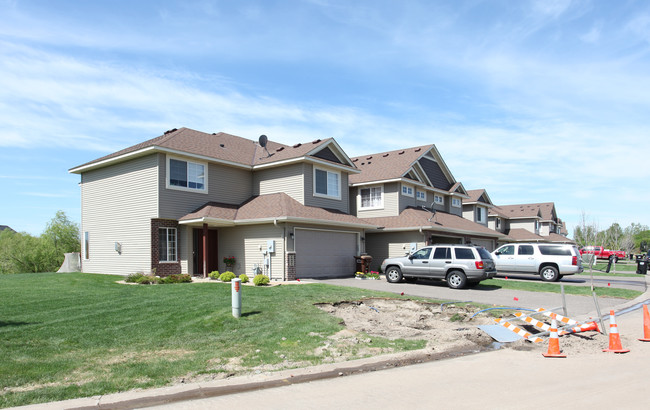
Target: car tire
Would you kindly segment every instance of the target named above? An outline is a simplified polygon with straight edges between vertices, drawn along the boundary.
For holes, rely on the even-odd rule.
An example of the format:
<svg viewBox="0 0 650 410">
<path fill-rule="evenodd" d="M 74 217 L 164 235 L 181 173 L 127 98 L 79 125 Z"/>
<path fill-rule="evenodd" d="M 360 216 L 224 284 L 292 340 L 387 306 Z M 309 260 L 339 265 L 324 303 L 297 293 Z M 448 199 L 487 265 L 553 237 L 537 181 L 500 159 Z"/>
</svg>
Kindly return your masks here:
<svg viewBox="0 0 650 410">
<path fill-rule="evenodd" d="M 467 278 L 465 274 L 461 271 L 457 270 L 453 270 L 448 273 L 446 278 L 448 286 L 453 289 L 461 289 L 465 287 L 467 283 Z"/>
<path fill-rule="evenodd" d="M 387 269 L 385 274 L 387 282 L 392 283 L 397 283 L 402 281 L 403 277 L 403 276 L 399 267 L 394 266 Z"/>
<path fill-rule="evenodd" d="M 554 282 L 559 280 L 560 276 L 558 271 L 555 267 L 551 266 L 544 266 L 544 267 L 540 269 L 540 276 L 543 281 L 550 282 Z"/>
</svg>

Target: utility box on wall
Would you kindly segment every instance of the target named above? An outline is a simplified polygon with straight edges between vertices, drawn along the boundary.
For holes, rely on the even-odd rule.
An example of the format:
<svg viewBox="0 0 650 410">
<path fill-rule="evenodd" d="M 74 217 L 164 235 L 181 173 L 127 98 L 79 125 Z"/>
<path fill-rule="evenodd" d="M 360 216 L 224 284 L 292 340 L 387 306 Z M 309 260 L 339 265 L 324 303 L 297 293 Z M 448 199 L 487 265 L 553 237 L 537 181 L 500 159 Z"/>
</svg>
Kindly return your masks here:
<svg viewBox="0 0 650 410">
<path fill-rule="evenodd" d="M 275 241 L 273 240 L 268 240 L 267 243 L 267 252 L 270 253 L 275 253 Z"/>
</svg>

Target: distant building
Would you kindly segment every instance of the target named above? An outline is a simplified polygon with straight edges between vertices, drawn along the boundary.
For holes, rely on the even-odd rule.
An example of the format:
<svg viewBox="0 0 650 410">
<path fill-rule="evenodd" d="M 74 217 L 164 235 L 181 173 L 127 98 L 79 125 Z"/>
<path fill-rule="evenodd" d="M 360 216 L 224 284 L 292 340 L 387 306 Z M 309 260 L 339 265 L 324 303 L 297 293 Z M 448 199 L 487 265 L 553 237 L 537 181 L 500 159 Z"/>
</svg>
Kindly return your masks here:
<svg viewBox="0 0 650 410">
<path fill-rule="evenodd" d="M 5 231 L 3 230 L 8 230 L 15 233 L 15 231 L 13 229 L 6 225 L 0 225 L 0 232 Z"/>
</svg>

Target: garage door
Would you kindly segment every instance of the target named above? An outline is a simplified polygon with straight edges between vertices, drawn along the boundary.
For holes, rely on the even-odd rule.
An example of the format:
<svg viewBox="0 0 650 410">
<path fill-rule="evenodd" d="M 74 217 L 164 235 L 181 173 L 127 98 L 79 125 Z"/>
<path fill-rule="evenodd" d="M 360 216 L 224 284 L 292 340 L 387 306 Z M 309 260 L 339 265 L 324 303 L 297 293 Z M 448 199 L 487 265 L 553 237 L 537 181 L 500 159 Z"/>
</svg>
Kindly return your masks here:
<svg viewBox="0 0 650 410">
<path fill-rule="evenodd" d="M 481 246 L 486 248 L 490 252 L 494 250 L 493 240 L 480 239 L 476 238 L 471 238 L 471 244 Z"/>
<path fill-rule="evenodd" d="M 297 229 L 295 241 L 296 247 L 296 278 L 352 277 L 355 271 L 356 263 L 354 257 L 357 251 L 357 234 L 353 233 Z"/>
</svg>

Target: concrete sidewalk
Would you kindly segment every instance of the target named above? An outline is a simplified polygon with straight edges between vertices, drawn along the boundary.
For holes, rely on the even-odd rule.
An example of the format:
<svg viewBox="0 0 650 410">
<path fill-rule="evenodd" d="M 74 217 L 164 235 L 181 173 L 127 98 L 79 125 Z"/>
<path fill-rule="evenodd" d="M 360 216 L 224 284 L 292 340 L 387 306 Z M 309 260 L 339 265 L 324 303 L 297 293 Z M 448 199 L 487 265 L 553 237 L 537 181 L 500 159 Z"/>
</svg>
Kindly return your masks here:
<svg viewBox="0 0 650 410">
<path fill-rule="evenodd" d="M 188 409 L 217 408 L 221 407 L 287 409 L 329 409 L 334 407 L 371 408 L 468 408 L 538 408 L 553 403 L 571 403 L 571 407 L 586 408 L 613 406 L 631 408 L 647 408 L 648 400 L 645 396 L 646 379 L 650 366 L 650 344 L 635 340 L 643 336 L 641 309 L 616 317 L 624 347 L 632 350 L 625 354 L 603 353 L 604 346 L 594 346 L 593 352 L 561 359 L 543 358 L 539 351 L 518 351 L 507 349 L 437 361 L 421 351 L 381 356 L 366 359 L 200 383 L 178 385 L 143 391 L 134 391 L 21 407 L 35 410 L 76 409 L 126 409 L 157 406 L 161 408 Z M 650 299 L 650 291 L 638 298 L 617 306 L 618 311 Z M 603 314 L 613 307 L 602 307 Z"/>
</svg>

